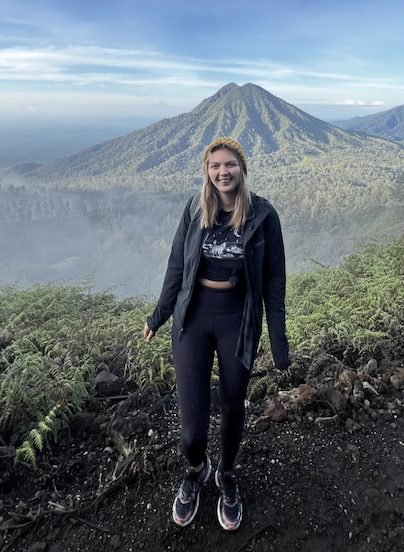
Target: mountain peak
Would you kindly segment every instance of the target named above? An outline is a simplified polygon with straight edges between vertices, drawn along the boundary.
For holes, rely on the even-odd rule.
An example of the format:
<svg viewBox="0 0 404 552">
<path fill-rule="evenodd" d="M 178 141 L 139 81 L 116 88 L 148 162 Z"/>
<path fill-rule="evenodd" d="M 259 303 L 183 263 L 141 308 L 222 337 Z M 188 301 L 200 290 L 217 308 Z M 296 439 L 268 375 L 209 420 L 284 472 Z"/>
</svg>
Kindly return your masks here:
<svg viewBox="0 0 404 552">
<path fill-rule="evenodd" d="M 239 88 L 239 87 L 236 83 L 232 82 L 225 85 L 217 91 L 215 95 L 222 95 L 226 94 L 231 90 Z"/>
<path fill-rule="evenodd" d="M 223 87 L 216 93 L 202 102 L 193 110 L 192 114 L 205 122 L 200 125 L 204 127 L 203 133 L 195 133 L 192 142 L 203 147 L 212 139 L 219 135 L 228 135 L 240 142 L 249 156 L 256 153 L 268 154 L 283 149 L 289 149 L 296 146 L 300 149 L 305 146 L 310 150 L 320 151 L 334 141 L 347 141 L 352 142 L 352 136 L 343 133 L 335 127 L 313 117 L 294 106 L 277 97 L 258 85 L 249 82 L 240 86 L 231 83 Z"/>
<path fill-rule="evenodd" d="M 206 145 L 219 136 L 229 136 L 238 141 L 251 159 L 253 170 L 255 161 L 270 156 L 272 163 L 283 165 L 297 162 L 305 157 L 340 150 L 360 150 L 366 146 L 364 138 L 344 131 L 313 117 L 294 106 L 273 95 L 260 86 L 250 83 L 239 86 L 234 83 L 229 83 L 204 100 L 190 112 L 166 119 L 122 137 L 114 139 L 69 157 L 30 171 L 29 175 L 38 180 L 66 185 L 84 182 L 90 186 L 137 185 L 143 186 L 147 179 L 152 180 L 158 175 L 162 182 L 189 182 L 199 182 L 201 155 Z"/>
</svg>

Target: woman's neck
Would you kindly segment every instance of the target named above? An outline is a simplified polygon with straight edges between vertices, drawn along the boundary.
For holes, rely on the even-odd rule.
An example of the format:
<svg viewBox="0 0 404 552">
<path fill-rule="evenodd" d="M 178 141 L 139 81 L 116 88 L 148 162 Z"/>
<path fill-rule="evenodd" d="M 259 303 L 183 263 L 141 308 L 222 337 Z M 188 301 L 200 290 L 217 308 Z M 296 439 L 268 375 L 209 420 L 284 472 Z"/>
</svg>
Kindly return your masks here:
<svg viewBox="0 0 404 552">
<path fill-rule="evenodd" d="M 232 196 L 226 196 L 223 194 L 220 199 L 221 201 L 221 208 L 225 211 L 232 211 L 234 210 L 235 200 L 235 196 L 231 195 Z"/>
</svg>

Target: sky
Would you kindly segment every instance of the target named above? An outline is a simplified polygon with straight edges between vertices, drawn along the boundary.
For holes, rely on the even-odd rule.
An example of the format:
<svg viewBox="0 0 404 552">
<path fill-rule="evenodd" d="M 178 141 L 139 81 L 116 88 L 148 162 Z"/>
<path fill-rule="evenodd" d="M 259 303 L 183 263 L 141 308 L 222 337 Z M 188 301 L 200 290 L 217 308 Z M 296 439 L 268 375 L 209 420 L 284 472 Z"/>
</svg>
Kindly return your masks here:
<svg viewBox="0 0 404 552">
<path fill-rule="evenodd" d="M 404 35 L 403 31 L 404 7 L 402 0 L 332 0 L 197 0 L 0 0 L 0 123 L 11 125 L 39 121 L 118 124 L 123 121 L 156 120 L 189 111 L 230 81 L 240 85 L 251 82 L 316 116 L 329 120 L 343 119 L 381 111 L 404 103 Z"/>
</svg>

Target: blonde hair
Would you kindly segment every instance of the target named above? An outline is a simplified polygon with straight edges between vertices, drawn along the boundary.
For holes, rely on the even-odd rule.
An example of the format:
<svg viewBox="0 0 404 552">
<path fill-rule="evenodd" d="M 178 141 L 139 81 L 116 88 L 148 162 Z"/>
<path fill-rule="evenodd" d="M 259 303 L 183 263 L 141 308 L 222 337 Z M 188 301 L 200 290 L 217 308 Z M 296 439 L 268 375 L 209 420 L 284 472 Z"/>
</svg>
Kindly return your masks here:
<svg viewBox="0 0 404 552">
<path fill-rule="evenodd" d="M 246 158 L 243 150 L 239 143 L 232 139 L 227 137 L 221 137 L 210 143 L 205 149 L 203 158 L 204 180 L 201 192 L 200 204 L 201 210 L 201 227 L 205 228 L 213 226 L 217 221 L 217 217 L 221 204 L 219 193 L 213 184 L 208 174 L 209 160 L 209 155 L 221 148 L 226 148 L 235 156 L 241 169 L 239 186 L 236 190 L 234 209 L 231 217 L 229 221 L 230 226 L 240 231 L 246 222 L 248 212 L 251 202 L 251 198 L 247 183 L 247 167 Z"/>
</svg>

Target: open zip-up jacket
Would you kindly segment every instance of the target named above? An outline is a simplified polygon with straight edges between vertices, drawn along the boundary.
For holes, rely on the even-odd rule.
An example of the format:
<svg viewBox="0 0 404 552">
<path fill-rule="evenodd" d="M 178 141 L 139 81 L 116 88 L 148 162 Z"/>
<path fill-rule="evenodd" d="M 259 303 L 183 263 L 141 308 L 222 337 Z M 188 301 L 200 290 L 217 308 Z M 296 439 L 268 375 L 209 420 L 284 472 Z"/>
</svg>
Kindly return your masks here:
<svg viewBox="0 0 404 552">
<path fill-rule="evenodd" d="M 251 192 L 251 203 L 244 229 L 244 264 L 247 289 L 243 315 L 235 354 L 247 369 L 252 370 L 262 330 L 263 308 L 264 302 L 273 359 L 277 369 L 286 369 L 289 365 L 288 343 L 285 328 L 285 285 L 286 281 L 284 247 L 279 217 L 273 206 L 264 198 Z M 147 326 L 155 333 L 173 314 L 173 324 L 179 329 L 180 335 L 186 331 L 186 313 L 192 296 L 201 254 L 204 231 L 200 225 L 199 211 L 193 209 L 196 196 L 188 200 L 174 238 L 160 297 L 154 311 L 147 319 Z"/>
</svg>

